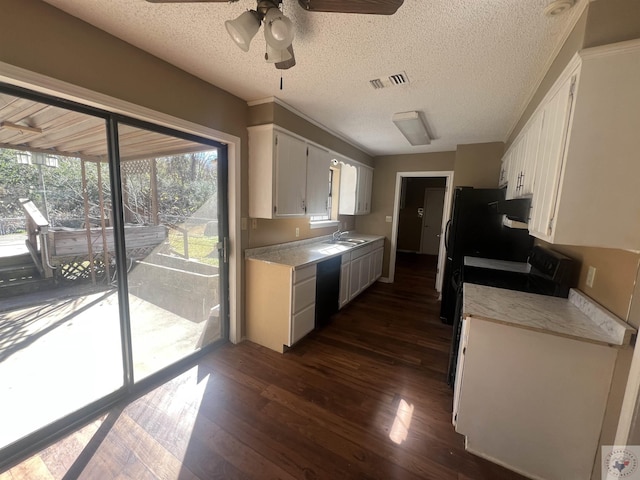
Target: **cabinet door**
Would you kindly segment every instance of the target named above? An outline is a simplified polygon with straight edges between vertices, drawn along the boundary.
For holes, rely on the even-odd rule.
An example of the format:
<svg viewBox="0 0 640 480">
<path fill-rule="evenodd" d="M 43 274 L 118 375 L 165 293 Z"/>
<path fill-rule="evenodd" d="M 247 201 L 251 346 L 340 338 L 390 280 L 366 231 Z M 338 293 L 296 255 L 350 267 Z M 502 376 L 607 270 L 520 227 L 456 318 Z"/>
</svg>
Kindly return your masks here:
<svg viewBox="0 0 640 480">
<path fill-rule="evenodd" d="M 307 152 L 306 191 L 306 215 L 326 215 L 328 212 L 328 204 L 330 181 L 330 164 L 331 158 L 328 151 L 324 150 L 313 145 L 307 145 Z"/>
<path fill-rule="evenodd" d="M 339 204 L 339 214 L 346 215 L 353 215 L 356 213 L 357 195 L 357 183 L 358 175 L 357 168 L 358 167 L 341 162 L 339 193 L 340 191 Z"/>
<path fill-rule="evenodd" d="M 345 256 L 343 256 L 343 262 L 341 266 L 340 285 L 340 298 L 339 302 L 340 308 L 343 308 L 350 300 L 349 290 L 350 286 L 350 269 L 351 263 L 349 260 L 345 260 Z"/>
<path fill-rule="evenodd" d="M 522 136 L 518 136 L 509 149 L 508 153 L 509 159 L 508 182 L 507 187 L 506 198 L 509 199 L 515 198 L 520 195 L 522 171 Z"/>
<path fill-rule="evenodd" d="M 360 268 L 360 291 L 362 291 L 368 287 L 371 283 L 371 273 L 372 253 L 368 253 L 362 257 L 362 260 Z"/>
<path fill-rule="evenodd" d="M 553 221 L 559 189 L 559 184 L 566 139 L 567 129 L 571 108 L 572 94 L 571 96 L 572 84 L 575 80 L 575 76 L 568 79 L 544 107 L 544 119 L 541 131 L 537 160 L 536 177 L 534 183 L 534 188 L 531 219 L 529 223 L 529 230 L 532 235 L 545 240 L 550 240 L 552 236 Z"/>
<path fill-rule="evenodd" d="M 382 276 L 383 264 L 383 257 L 384 249 L 380 248 L 373 252 L 373 266 L 372 270 L 373 274 L 373 282 Z"/>
<path fill-rule="evenodd" d="M 372 179 L 373 173 L 371 169 L 366 167 L 358 167 L 357 194 L 357 199 L 356 214 L 366 214 L 370 213 L 371 204 L 371 199 Z"/>
<path fill-rule="evenodd" d="M 501 167 L 499 177 L 498 186 L 501 188 L 506 186 L 508 182 L 509 159 L 509 155 L 505 154 L 502 159 L 501 163 Z"/>
<path fill-rule="evenodd" d="M 275 186 L 276 192 L 276 204 L 274 208 L 274 214 L 279 217 L 286 216 L 305 216 L 306 180 L 307 159 L 306 154 L 306 143 L 303 141 L 278 131 L 275 136 L 275 147 L 276 163 L 275 170 L 276 182 Z"/>
<path fill-rule="evenodd" d="M 350 271 L 349 288 L 349 299 L 352 300 L 360 293 L 361 289 L 361 268 L 363 257 L 359 257 L 351 261 Z"/>
<path fill-rule="evenodd" d="M 536 115 L 528 124 L 523 141 L 522 164 L 522 171 L 520 195 L 528 196 L 533 194 L 535 179 L 535 173 L 536 169 L 544 115 L 544 111 L 539 111 Z"/>
<path fill-rule="evenodd" d="M 290 346 L 302 338 L 314 329 L 315 325 L 315 302 L 313 304 L 292 316 L 291 337 Z"/>
</svg>

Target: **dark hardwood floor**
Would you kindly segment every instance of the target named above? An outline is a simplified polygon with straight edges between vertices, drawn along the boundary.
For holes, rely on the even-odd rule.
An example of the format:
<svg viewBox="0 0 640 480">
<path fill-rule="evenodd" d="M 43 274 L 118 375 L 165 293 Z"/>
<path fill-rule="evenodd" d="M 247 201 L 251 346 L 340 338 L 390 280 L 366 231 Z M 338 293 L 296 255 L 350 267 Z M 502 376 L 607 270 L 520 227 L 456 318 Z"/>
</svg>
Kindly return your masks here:
<svg viewBox="0 0 640 480">
<path fill-rule="evenodd" d="M 33 479 L 262 479 L 378 479 L 500 480 L 524 478 L 465 452 L 463 436 L 456 434 L 451 424 L 452 394 L 445 381 L 451 328 L 442 324 L 438 318 L 439 306 L 434 288 L 435 258 L 416 255 L 399 254 L 395 284 L 375 284 L 333 318 L 329 326 L 308 336 L 283 356 L 249 342 L 224 346 L 203 358 L 198 365 L 129 404 L 116 409 L 1 475 L 0 480 Z"/>
</svg>

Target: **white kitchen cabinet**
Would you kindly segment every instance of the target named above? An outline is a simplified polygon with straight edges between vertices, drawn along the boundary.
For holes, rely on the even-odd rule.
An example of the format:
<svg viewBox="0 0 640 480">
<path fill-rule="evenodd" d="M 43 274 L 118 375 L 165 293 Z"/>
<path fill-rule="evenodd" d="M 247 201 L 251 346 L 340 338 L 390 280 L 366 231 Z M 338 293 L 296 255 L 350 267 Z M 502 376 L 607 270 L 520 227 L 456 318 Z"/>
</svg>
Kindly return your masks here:
<svg viewBox="0 0 640 480">
<path fill-rule="evenodd" d="M 371 196 L 373 173 L 372 169 L 363 165 L 353 164 L 346 162 L 340 162 L 341 169 L 340 182 L 339 214 L 344 215 L 362 215 L 370 213 L 371 207 Z"/>
<path fill-rule="evenodd" d="M 543 121 L 543 116 L 541 113 L 533 116 L 512 144 L 505 156 L 505 160 L 503 164 L 508 163 L 507 184 L 506 198 L 509 199 L 527 196 L 531 196 L 533 192 L 537 155 Z"/>
<path fill-rule="evenodd" d="M 350 276 L 349 287 L 349 300 L 352 300 L 380 277 L 382 273 L 382 260 L 384 241 L 381 239 L 353 250 L 351 254 Z"/>
<path fill-rule="evenodd" d="M 349 293 L 350 283 L 351 257 L 351 253 L 344 253 L 341 258 L 340 288 L 339 307 L 342 308 L 349 303 L 350 299 Z"/>
<path fill-rule="evenodd" d="M 361 256 L 355 257 L 355 259 L 352 255 L 352 259 L 350 265 L 349 288 L 349 301 L 353 300 L 357 295 L 359 295 L 362 289 L 361 284 L 361 272 L 362 258 Z"/>
<path fill-rule="evenodd" d="M 458 432 L 466 436 L 466 450 L 491 460 L 532 478 L 543 478 L 548 480 L 589 479 L 598 447 L 599 438 L 617 351 L 612 347 L 469 317 L 464 320 L 454 395 L 454 423 Z"/>
<path fill-rule="evenodd" d="M 295 269 L 291 266 L 247 259 L 246 264 L 246 329 L 247 339 L 254 342 L 280 352 L 294 344 L 315 328 L 315 319 L 316 265 Z"/>
<path fill-rule="evenodd" d="M 536 162 L 538 167 L 534 189 L 531 234 L 551 243 L 640 250 L 640 191 L 638 187 L 640 139 L 638 128 L 640 121 L 640 91 L 637 80 L 640 76 L 640 39 L 626 42 L 583 50 L 577 54 L 540 105 L 539 109 L 545 112 L 539 152 Z"/>
<path fill-rule="evenodd" d="M 358 166 L 358 176 L 357 197 L 356 214 L 359 215 L 369 214 L 371 210 L 371 199 L 372 191 L 373 171 L 371 168 L 363 166 Z"/>
<path fill-rule="evenodd" d="M 268 124 L 248 128 L 249 136 L 249 216 L 253 218 L 284 218 L 326 214 L 328 209 L 328 195 L 330 162 L 331 158 L 329 152 L 298 137 Z"/>
<path fill-rule="evenodd" d="M 383 241 L 379 241 L 379 246 L 377 246 L 373 253 L 372 266 L 372 277 L 371 284 L 376 280 L 382 276 L 383 264 L 383 256 L 384 250 L 383 245 Z"/>
<path fill-rule="evenodd" d="M 306 192 L 306 215 L 325 215 L 329 214 L 329 204 L 328 206 L 330 180 L 329 182 L 330 172 L 331 156 L 328 150 L 310 144 L 307 145 Z"/>
</svg>

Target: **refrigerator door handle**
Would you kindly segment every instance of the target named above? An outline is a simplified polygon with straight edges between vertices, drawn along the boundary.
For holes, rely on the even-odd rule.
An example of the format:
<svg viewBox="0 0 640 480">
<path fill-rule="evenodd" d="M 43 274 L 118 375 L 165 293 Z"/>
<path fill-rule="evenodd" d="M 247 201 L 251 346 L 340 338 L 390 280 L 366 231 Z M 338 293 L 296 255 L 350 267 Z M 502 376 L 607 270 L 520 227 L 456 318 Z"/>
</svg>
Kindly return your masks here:
<svg viewBox="0 0 640 480">
<path fill-rule="evenodd" d="M 446 224 L 445 231 L 445 248 L 448 253 L 449 250 L 449 238 L 450 228 L 452 221 L 453 220 L 449 219 Z"/>
</svg>

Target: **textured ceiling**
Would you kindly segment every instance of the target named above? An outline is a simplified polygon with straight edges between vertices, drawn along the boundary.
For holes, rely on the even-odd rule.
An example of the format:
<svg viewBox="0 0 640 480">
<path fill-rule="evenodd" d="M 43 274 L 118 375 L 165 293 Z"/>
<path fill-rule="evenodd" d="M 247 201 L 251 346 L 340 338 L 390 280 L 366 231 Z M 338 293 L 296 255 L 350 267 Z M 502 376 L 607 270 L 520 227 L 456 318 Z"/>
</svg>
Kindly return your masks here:
<svg viewBox="0 0 640 480">
<path fill-rule="evenodd" d="M 253 0 L 241 0 L 236 3 L 193 3 L 155 4 L 140 0 L 45 0 L 51 4 L 249 102 L 274 96 L 372 155 L 411 153 L 454 150 L 458 144 L 505 140 L 553 57 L 583 8 L 585 0 L 580 0 L 572 10 L 554 18 L 546 18 L 542 12 L 549 0 L 406 0 L 394 16 L 385 16 L 305 12 L 296 0 L 283 0 L 284 13 L 291 18 L 296 29 L 294 44 L 297 66 L 282 72 L 263 60 L 265 45 L 261 30 L 254 38 L 249 53 L 242 52 L 227 35 L 223 22 L 255 6 Z M 423 111 L 434 139 L 430 146 L 412 147 L 390 121 L 394 113 L 413 110 Z M 406 71 L 410 84 L 375 90 L 370 86 L 369 80 Z M 281 72 L 284 86 L 280 91 Z"/>
</svg>

